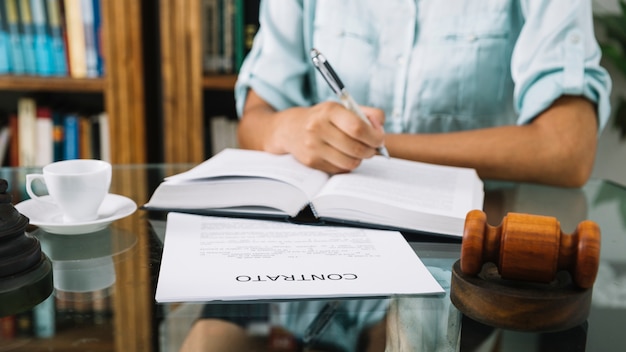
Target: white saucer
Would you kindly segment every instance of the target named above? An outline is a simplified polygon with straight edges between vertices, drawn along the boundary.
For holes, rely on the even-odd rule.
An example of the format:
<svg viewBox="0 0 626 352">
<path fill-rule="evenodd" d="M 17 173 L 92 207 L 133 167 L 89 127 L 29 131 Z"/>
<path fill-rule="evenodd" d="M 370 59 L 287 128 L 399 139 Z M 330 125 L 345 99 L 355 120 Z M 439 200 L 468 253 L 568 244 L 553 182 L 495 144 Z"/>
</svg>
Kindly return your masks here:
<svg viewBox="0 0 626 352">
<path fill-rule="evenodd" d="M 82 234 L 94 232 L 103 229 L 114 221 L 127 216 L 135 212 L 137 208 L 135 202 L 128 198 L 120 195 L 112 194 L 107 194 L 98 211 L 98 216 L 96 220 L 86 222 L 68 223 L 64 222 L 62 213 L 58 206 L 52 203 L 30 199 L 19 203 L 15 207 L 18 211 L 29 218 L 30 224 L 35 225 L 47 232 L 58 234 Z M 41 198 L 49 197 L 48 195 Z"/>
</svg>

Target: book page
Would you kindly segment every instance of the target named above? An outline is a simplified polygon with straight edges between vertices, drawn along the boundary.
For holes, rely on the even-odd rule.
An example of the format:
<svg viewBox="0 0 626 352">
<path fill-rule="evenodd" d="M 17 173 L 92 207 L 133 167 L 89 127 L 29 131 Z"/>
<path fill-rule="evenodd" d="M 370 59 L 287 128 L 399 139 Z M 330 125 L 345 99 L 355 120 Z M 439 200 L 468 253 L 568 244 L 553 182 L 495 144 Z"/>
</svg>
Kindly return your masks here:
<svg viewBox="0 0 626 352">
<path fill-rule="evenodd" d="M 443 289 L 432 276 L 399 232 L 337 227 L 301 225 L 279 222 L 215 217 L 170 213 L 167 222 L 163 256 L 157 285 L 156 300 L 162 302 L 312 298 L 345 297 L 376 297 L 400 294 L 405 295 L 442 293 Z"/>
<path fill-rule="evenodd" d="M 213 157 L 186 172 L 166 178 L 166 181 L 183 181 L 222 177 L 233 177 L 237 176 L 267 178 L 279 180 L 292 185 L 304 191 L 311 199 L 319 190 L 328 178 L 327 174 L 321 171 L 310 168 L 300 163 L 290 155 L 277 155 L 259 151 L 239 149 L 224 149 Z"/>
<path fill-rule="evenodd" d="M 482 184 L 474 170 L 421 163 L 392 158 L 388 159 L 378 156 L 364 160 L 360 166 L 351 173 L 335 175 L 331 178 L 317 196 L 341 195 L 374 201 L 378 203 L 391 205 L 399 208 L 429 213 L 465 217 L 467 211 L 477 207 L 482 208 L 482 197 L 475 199 L 477 181 L 482 192 Z"/>
</svg>

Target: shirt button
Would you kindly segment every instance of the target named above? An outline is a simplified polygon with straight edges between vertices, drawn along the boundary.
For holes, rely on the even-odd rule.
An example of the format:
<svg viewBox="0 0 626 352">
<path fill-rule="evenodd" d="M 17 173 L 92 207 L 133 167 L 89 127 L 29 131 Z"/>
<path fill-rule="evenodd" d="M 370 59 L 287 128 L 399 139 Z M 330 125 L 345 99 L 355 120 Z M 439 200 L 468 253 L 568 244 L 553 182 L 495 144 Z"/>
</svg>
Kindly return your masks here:
<svg viewBox="0 0 626 352">
<path fill-rule="evenodd" d="M 581 40 L 580 35 L 576 34 L 572 34 L 570 37 L 570 42 L 573 44 L 578 44 L 580 41 Z"/>
<path fill-rule="evenodd" d="M 477 36 L 473 34 L 471 34 L 467 36 L 467 41 L 469 42 L 473 42 L 477 40 Z"/>
<path fill-rule="evenodd" d="M 405 61 L 405 60 L 404 56 L 401 55 L 396 58 L 396 62 L 400 65 L 404 65 Z"/>
</svg>

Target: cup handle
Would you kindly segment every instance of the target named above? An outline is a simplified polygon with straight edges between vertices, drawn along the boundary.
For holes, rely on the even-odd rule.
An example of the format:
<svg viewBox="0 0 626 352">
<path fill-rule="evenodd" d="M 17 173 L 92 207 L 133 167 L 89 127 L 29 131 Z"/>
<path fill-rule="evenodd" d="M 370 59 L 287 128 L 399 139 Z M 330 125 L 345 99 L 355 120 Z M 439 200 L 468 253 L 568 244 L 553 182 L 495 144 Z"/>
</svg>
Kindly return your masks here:
<svg viewBox="0 0 626 352">
<path fill-rule="evenodd" d="M 32 185 L 33 181 L 38 180 L 39 180 L 45 184 L 44 178 L 43 174 L 27 174 L 26 177 L 26 191 L 29 196 L 33 199 L 35 200 L 42 201 L 50 203 L 54 203 L 51 199 L 43 198 L 35 193 L 32 189 Z"/>
</svg>

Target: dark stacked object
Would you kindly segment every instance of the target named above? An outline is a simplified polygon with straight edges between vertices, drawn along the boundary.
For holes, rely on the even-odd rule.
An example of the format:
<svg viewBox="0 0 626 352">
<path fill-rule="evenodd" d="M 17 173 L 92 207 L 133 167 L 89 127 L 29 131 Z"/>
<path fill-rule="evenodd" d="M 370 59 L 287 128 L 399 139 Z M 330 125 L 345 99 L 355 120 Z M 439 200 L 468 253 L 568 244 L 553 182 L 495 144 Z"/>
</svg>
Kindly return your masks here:
<svg viewBox="0 0 626 352">
<path fill-rule="evenodd" d="M 6 180 L 0 178 L 0 316 L 10 315 L 30 309 L 47 298 L 53 290 L 52 273 L 52 264 L 46 255 L 42 252 L 39 241 L 35 238 L 26 234 L 25 229 L 29 223 L 29 219 L 20 213 L 13 207 L 11 194 L 7 193 L 8 184 Z"/>
</svg>

